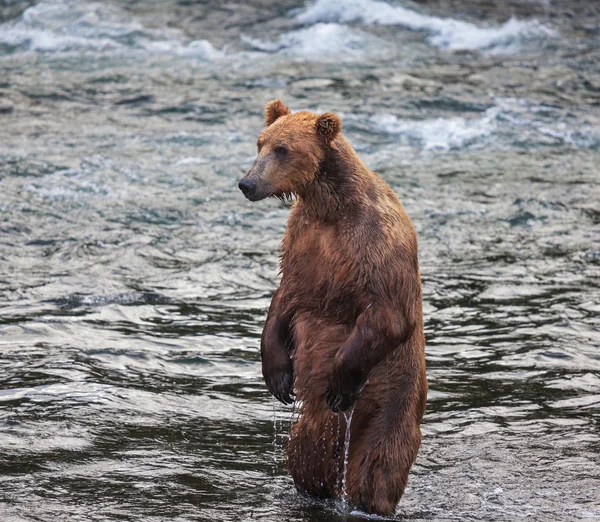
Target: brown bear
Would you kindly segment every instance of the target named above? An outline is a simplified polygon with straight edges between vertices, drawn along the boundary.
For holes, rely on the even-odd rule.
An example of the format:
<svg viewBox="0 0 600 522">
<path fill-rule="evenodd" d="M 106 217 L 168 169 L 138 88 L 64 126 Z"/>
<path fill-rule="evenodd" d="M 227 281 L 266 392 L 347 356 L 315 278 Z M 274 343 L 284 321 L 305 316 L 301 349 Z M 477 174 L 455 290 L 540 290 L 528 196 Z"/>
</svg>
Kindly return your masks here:
<svg viewBox="0 0 600 522">
<path fill-rule="evenodd" d="M 238 185 L 248 199 L 254 202 L 268 197 L 296 198 L 281 248 L 281 284 L 273 295 L 261 341 L 263 375 L 270 393 L 283 403 L 300 402 L 300 418 L 292 428 L 287 448 L 287 465 L 299 491 L 319 498 L 341 496 L 347 416 L 339 413 L 354 408 L 351 418 L 347 472 L 347 496 L 369 513 L 392 515 L 406 486 L 408 475 L 421 443 L 420 424 L 425 411 L 427 389 L 422 318 L 422 297 L 415 228 L 392 189 L 364 165 L 341 132 L 341 119 L 333 113 L 292 112 L 278 99 L 266 105 L 266 128 L 258 139 L 258 157 Z"/>
</svg>

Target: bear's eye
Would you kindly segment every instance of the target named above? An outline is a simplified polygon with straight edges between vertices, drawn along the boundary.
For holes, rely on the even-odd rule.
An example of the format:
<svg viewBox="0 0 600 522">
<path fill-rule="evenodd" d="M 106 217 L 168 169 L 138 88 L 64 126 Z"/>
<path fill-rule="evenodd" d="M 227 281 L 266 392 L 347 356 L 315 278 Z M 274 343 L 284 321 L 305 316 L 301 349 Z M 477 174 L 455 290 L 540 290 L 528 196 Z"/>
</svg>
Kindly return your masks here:
<svg viewBox="0 0 600 522">
<path fill-rule="evenodd" d="M 282 160 L 287 156 L 288 150 L 286 147 L 282 146 L 276 146 L 274 150 L 276 157 L 280 160 Z"/>
</svg>

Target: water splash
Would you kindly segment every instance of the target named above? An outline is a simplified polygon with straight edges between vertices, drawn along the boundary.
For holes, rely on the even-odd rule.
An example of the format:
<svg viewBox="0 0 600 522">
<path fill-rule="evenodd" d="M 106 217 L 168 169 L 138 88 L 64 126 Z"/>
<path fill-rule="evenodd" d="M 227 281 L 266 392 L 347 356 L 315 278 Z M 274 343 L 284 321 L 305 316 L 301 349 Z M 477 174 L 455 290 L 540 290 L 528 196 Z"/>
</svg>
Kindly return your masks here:
<svg viewBox="0 0 600 522">
<path fill-rule="evenodd" d="M 321 59 L 326 56 L 334 55 L 339 59 L 357 59 L 363 58 L 368 54 L 378 53 L 380 55 L 388 49 L 385 41 L 366 32 L 337 23 L 318 23 L 314 25 L 281 34 L 276 41 L 266 41 L 245 35 L 241 36 L 242 41 L 251 48 L 262 52 L 283 54 L 288 56 L 309 57 L 313 59 Z"/>
<path fill-rule="evenodd" d="M 469 22 L 450 18 L 440 18 L 420 13 L 400 5 L 394 5 L 377 0 L 348 0 L 337 2 L 330 2 L 326 0 L 318 0 L 296 15 L 296 20 L 302 24 L 362 22 L 367 25 L 394 25 L 429 33 L 428 41 L 434 46 L 452 50 L 479 50 L 497 52 L 511 52 L 519 50 L 519 44 L 529 41 L 542 41 L 554 35 L 553 31 L 536 20 L 519 20 L 512 18 L 500 26 L 481 27 Z"/>
<path fill-rule="evenodd" d="M 47 53 L 56 52 L 108 51 L 137 49 L 153 53 L 176 54 L 204 59 L 209 61 L 223 57 L 224 53 L 214 47 L 206 40 L 188 40 L 182 31 L 175 28 L 163 28 L 156 30 L 145 26 L 117 5 L 81 0 L 46 0 L 26 9 L 21 17 L 0 26 L 0 51 L 35 51 Z"/>
<path fill-rule="evenodd" d="M 347 476 L 347 472 L 349 452 L 350 440 L 350 433 L 351 423 L 353 415 L 354 409 L 353 405 L 347 412 L 343 412 L 344 417 L 346 421 L 346 431 L 344 441 L 344 458 L 343 462 L 342 483 L 342 491 L 341 498 L 342 508 L 346 511 L 348 503 L 346 490 Z"/>
</svg>

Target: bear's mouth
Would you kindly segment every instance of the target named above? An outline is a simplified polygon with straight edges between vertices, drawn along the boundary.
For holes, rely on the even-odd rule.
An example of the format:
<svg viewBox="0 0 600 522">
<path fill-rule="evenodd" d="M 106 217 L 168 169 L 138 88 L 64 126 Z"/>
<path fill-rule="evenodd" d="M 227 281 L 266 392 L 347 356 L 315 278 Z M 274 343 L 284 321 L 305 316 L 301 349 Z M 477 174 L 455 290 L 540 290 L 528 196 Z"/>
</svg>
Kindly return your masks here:
<svg viewBox="0 0 600 522">
<path fill-rule="evenodd" d="M 269 196 L 264 196 L 256 194 L 250 195 L 244 194 L 247 200 L 254 202 L 265 199 Z"/>
<path fill-rule="evenodd" d="M 238 186 L 248 200 L 253 202 L 262 200 L 270 196 L 272 192 L 272 187 L 267 184 L 259 182 L 255 182 L 253 179 L 246 176 L 240 181 Z"/>
</svg>

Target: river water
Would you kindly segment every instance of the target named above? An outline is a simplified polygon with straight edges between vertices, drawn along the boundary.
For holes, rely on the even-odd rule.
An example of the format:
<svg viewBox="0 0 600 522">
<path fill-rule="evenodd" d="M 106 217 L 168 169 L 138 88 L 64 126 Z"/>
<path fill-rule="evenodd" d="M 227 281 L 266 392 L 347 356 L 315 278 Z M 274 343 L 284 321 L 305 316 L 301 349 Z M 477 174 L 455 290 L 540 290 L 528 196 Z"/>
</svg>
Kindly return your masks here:
<svg viewBox="0 0 600 522">
<path fill-rule="evenodd" d="M 359 0 L 220 3 L 183 1 L 92 2 L 85 0 L 1 1 L 0 8 L 0 519 L 4 521 L 108 520 L 147 521 L 359 521 L 362 515 L 335 502 L 319 502 L 297 496 L 283 466 L 283 448 L 293 414 L 292 407 L 274 406 L 262 381 L 258 344 L 271 294 L 277 286 L 278 250 L 290 205 L 271 200 L 253 204 L 243 198 L 236 185 L 254 157 L 265 102 L 280 96 L 292 109 L 333 110 L 342 115 L 345 133 L 366 163 L 394 187 L 419 231 L 430 391 L 422 447 L 396 520 L 461 521 L 600 521 L 600 9 L 596 2 L 448 0 L 433 2 Z"/>
</svg>

